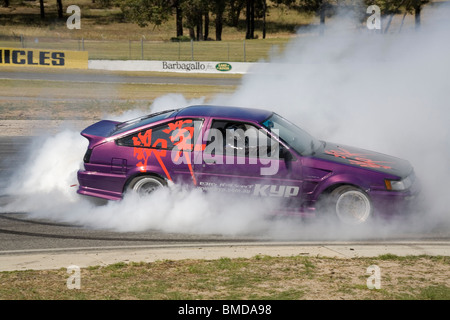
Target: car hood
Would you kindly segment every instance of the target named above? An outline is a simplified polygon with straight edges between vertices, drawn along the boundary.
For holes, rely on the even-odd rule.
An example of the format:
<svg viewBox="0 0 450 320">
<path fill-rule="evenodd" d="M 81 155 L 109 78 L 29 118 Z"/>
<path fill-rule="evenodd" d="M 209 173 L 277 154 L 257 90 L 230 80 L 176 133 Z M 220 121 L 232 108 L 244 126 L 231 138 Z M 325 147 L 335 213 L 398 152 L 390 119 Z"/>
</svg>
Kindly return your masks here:
<svg viewBox="0 0 450 320">
<path fill-rule="evenodd" d="M 330 142 L 325 142 L 323 147 L 316 151 L 313 157 L 340 163 L 390 174 L 403 178 L 409 175 L 413 169 L 411 165 L 408 161 L 384 154 L 359 148 Z"/>
</svg>

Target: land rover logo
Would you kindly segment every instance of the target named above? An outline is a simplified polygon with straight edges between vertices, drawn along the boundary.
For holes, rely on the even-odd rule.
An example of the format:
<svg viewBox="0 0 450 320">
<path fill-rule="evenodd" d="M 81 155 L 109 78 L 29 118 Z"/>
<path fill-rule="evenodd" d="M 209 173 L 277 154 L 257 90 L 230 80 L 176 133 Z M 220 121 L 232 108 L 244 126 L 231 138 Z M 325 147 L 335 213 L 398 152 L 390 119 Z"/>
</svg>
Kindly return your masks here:
<svg viewBox="0 0 450 320">
<path fill-rule="evenodd" d="M 216 65 L 216 69 L 219 71 L 226 72 L 226 71 L 230 71 L 232 68 L 232 66 L 228 63 L 219 63 Z"/>
</svg>

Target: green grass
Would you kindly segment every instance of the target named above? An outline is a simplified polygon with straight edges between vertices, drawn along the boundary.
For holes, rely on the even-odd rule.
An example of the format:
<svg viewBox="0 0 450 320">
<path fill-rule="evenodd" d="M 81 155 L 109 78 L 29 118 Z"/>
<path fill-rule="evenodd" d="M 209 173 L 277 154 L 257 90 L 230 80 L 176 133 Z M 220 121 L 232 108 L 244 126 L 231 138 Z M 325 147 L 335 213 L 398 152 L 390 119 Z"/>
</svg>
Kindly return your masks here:
<svg viewBox="0 0 450 320">
<path fill-rule="evenodd" d="M 284 257 L 256 256 L 252 258 L 223 258 L 215 260 L 185 260 L 175 261 L 167 260 L 152 262 L 125 263 L 121 262 L 107 266 L 97 266 L 81 269 L 81 288 L 69 290 L 66 286 L 68 275 L 65 269 L 54 270 L 5 272 L 0 272 L 0 299 L 24 300 L 35 299 L 51 300 L 64 299 L 89 300 L 130 299 L 178 300 L 205 299 L 249 299 L 256 300 L 339 299 L 440 300 L 450 300 L 450 289 L 448 279 L 450 268 L 448 257 L 415 256 L 401 257 L 390 255 L 370 258 L 337 259 L 333 258 L 297 256 Z M 381 289 L 368 289 L 366 283 L 368 277 L 365 273 L 366 267 L 375 263 L 381 268 Z M 398 280 L 409 276 L 408 282 Z M 409 275 L 409 269 L 415 270 L 413 275 Z"/>
<path fill-rule="evenodd" d="M 97 83 L 32 80 L 0 80 L 0 96 L 4 97 L 0 101 L 0 120 L 35 120 L 48 119 L 53 120 L 80 119 L 98 120 L 106 114 L 119 114 L 125 111 L 135 109 L 148 110 L 155 98 L 169 94 L 182 94 L 186 99 L 201 98 L 209 99 L 218 94 L 230 94 L 235 90 L 234 86 L 197 85 L 181 84 L 145 84 L 135 83 L 131 84 L 121 83 Z"/>
<path fill-rule="evenodd" d="M 442 285 L 439 285 L 435 286 L 431 286 L 421 289 L 418 297 L 422 300 L 449 300 L 450 294 L 450 288 L 446 286 Z"/>
</svg>

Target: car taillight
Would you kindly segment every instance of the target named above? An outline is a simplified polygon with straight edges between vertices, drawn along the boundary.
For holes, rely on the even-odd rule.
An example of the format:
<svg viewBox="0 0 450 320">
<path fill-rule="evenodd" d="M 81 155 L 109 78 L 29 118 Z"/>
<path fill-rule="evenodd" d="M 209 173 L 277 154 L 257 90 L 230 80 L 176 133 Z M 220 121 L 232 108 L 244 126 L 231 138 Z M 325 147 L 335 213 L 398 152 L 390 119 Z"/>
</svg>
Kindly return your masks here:
<svg viewBox="0 0 450 320">
<path fill-rule="evenodd" d="M 86 153 L 85 154 L 83 159 L 84 163 L 89 163 L 92 152 L 92 149 L 87 149 Z"/>
</svg>

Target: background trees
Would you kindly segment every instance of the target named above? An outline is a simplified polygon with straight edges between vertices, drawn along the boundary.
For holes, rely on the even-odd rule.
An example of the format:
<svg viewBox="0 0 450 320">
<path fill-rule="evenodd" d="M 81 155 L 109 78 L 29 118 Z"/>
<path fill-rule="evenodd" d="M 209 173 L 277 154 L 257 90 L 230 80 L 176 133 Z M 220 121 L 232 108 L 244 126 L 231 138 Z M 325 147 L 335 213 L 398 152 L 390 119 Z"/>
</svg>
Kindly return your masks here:
<svg viewBox="0 0 450 320">
<path fill-rule="evenodd" d="M 200 41 L 214 38 L 218 41 L 222 40 L 223 28 L 227 26 L 245 30 L 245 39 L 254 39 L 256 30 L 262 31 L 262 37 L 266 38 L 266 17 L 272 8 L 280 6 L 317 16 L 319 24 L 319 32 L 323 34 L 326 19 L 334 15 L 338 8 L 352 9 L 359 14 L 362 20 L 367 17 L 364 9 L 373 4 L 380 6 L 383 19 L 383 33 L 388 31 L 394 15 L 403 14 L 403 20 L 408 13 L 414 15 L 416 28 L 420 28 L 421 20 L 421 12 L 423 8 L 430 0 L 91 0 L 95 5 L 106 8 L 114 7 L 120 8 L 126 21 L 133 22 L 142 27 L 146 27 L 150 25 L 159 26 L 175 16 L 176 26 L 174 36 L 180 40 L 189 39 Z M 55 0 L 39 0 L 39 12 L 41 20 L 48 20 L 52 18 L 46 16 L 46 4 Z M 56 0 L 57 19 L 64 20 L 63 0 Z M 0 0 L 3 7 L 13 7 L 19 4 L 19 0 Z M 214 28 L 216 34 L 210 35 L 210 27 Z M 187 28 L 188 35 L 183 34 Z M 69 5 L 66 0 L 64 4 Z"/>
</svg>

